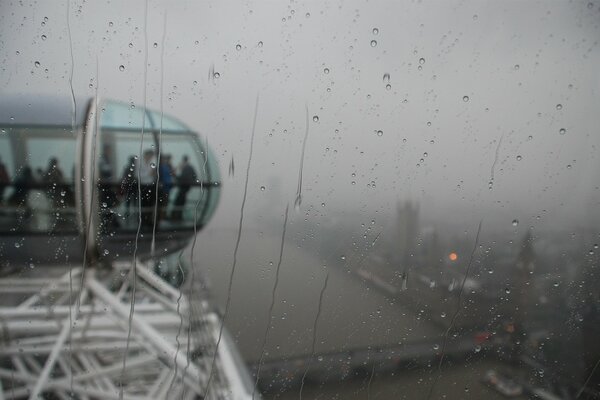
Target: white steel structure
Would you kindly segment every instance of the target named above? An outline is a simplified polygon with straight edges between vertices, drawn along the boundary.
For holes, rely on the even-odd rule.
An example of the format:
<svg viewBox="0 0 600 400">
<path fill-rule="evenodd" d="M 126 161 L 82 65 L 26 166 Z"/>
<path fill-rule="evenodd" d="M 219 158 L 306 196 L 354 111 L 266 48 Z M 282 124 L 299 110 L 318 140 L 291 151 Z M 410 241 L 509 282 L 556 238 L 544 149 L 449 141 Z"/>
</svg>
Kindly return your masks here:
<svg viewBox="0 0 600 400">
<path fill-rule="evenodd" d="M 222 341 L 214 358 L 215 346 L 221 322 L 204 301 L 192 302 L 180 291 L 167 284 L 144 264 L 138 262 L 135 267 L 136 281 L 133 289 L 133 270 L 126 265 L 116 265 L 111 269 L 88 268 L 85 272 L 81 286 L 83 269 L 77 268 L 50 279 L 37 279 L 31 274 L 0 279 L 0 287 L 5 303 L 0 309 L 1 340 L 0 355 L 0 399 L 40 398 L 48 395 L 52 398 L 113 399 L 159 399 L 170 398 L 243 399 L 251 397 L 251 388 L 229 340 Z M 208 395 L 206 388 L 215 358 Z M 6 306 L 7 299 L 13 299 L 13 304 Z"/>
</svg>

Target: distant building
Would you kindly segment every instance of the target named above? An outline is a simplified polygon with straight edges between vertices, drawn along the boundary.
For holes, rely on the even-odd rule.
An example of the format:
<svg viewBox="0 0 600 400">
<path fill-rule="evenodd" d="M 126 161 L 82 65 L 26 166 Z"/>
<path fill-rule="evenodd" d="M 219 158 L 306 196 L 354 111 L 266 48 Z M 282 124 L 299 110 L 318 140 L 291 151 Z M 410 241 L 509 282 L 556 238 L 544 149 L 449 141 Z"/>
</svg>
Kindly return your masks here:
<svg viewBox="0 0 600 400">
<path fill-rule="evenodd" d="M 400 269 L 406 270 L 414 261 L 412 257 L 416 250 L 417 239 L 419 234 L 419 204 L 410 201 L 399 202 L 397 208 L 397 215 L 398 237 L 396 242 L 397 246 L 397 255 L 400 266 Z"/>
<path fill-rule="evenodd" d="M 528 311 L 532 299 L 535 295 L 533 289 L 533 281 L 532 276 L 535 269 L 536 256 L 533 247 L 533 238 L 529 230 L 523 240 L 521 248 L 517 257 L 513 278 L 514 290 L 514 309 L 513 320 L 517 332 L 521 331 L 524 335 L 524 326 L 527 325 L 529 316 Z"/>
</svg>

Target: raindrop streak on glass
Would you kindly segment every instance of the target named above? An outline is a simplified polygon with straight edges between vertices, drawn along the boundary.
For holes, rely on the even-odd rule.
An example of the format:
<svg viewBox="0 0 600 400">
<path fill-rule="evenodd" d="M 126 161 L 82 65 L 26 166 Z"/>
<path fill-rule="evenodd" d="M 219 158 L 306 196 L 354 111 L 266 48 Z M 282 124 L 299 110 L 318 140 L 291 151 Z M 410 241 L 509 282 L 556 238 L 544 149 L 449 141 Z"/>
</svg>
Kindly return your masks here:
<svg viewBox="0 0 600 400">
<path fill-rule="evenodd" d="M 119 400 L 123 400 L 124 390 L 124 384 L 123 379 L 125 375 L 126 368 L 127 354 L 129 350 L 132 328 L 132 321 L 135 308 L 136 283 L 137 277 L 137 256 L 142 220 L 142 213 L 138 212 L 138 225 L 136 233 L 134 249 L 130 273 L 131 277 L 131 292 L 130 313 L 128 323 L 128 330 L 122 368 L 119 383 Z M 144 1 L 144 58 L 143 81 L 143 104 L 142 115 L 141 134 L 139 152 L 139 159 L 142 161 L 144 136 L 145 130 L 147 98 L 146 94 L 147 90 L 147 76 L 148 54 L 148 34 L 147 30 L 148 20 L 148 0 Z M 142 210 L 141 181 L 141 168 L 138 168 L 138 209 Z"/>
<path fill-rule="evenodd" d="M 71 134 L 75 135 L 76 113 L 76 101 L 73 86 L 74 64 L 73 48 L 72 35 L 70 23 L 70 0 L 67 0 L 66 11 L 66 23 L 69 45 L 70 59 L 69 86 L 71 97 Z M 70 387 L 70 393 L 73 393 L 73 370 L 72 333 L 73 323 L 71 310 L 69 310 L 69 322 L 70 326 L 69 335 L 69 365 Z M 69 266 L 69 305 L 73 305 L 72 298 L 73 293 L 72 286 L 72 266 L 67 262 Z M 85 238 L 84 253 L 83 268 L 85 268 L 87 243 L 87 235 Z"/>
<path fill-rule="evenodd" d="M 504 135 L 501 135 L 500 139 L 499 139 L 497 147 L 496 147 L 494 160 L 491 167 L 490 176 L 490 189 L 493 184 L 494 178 L 495 167 L 497 163 L 499 155 L 499 153 L 503 138 Z"/>
<path fill-rule="evenodd" d="M 471 267 L 473 263 L 474 256 L 479 244 L 479 240 L 483 219 L 480 219 L 473 247 L 469 259 L 463 280 L 461 284 L 457 299 L 457 307 L 451 319 L 450 324 L 444 335 L 438 366 L 438 373 L 432 385 L 431 385 L 427 399 L 430 400 L 435 387 L 441 376 L 442 371 L 441 370 L 444 359 L 445 352 L 449 335 L 462 308 L 462 297 L 465 284 L 468 278 Z"/>
<path fill-rule="evenodd" d="M 371 384 L 374 376 L 375 370 L 375 362 L 372 362 L 372 366 L 370 375 L 367 386 L 367 399 L 370 400 L 371 398 Z"/>
<path fill-rule="evenodd" d="M 249 155 L 247 165 L 242 203 L 240 209 L 240 215 L 237 236 L 234 250 L 233 259 L 228 285 L 226 302 L 222 320 L 220 325 L 218 338 L 212 360 L 206 387 L 204 394 L 204 398 L 211 398 L 207 395 L 209 394 L 210 384 L 214 373 L 214 369 L 219 346 L 221 341 L 224 327 L 229 311 L 231 299 L 233 280 L 237 263 L 237 259 L 242 232 L 245 206 L 247 197 L 249 176 L 253 153 L 254 141 L 259 102 L 259 96 L 257 95 L 255 106 L 254 116 L 250 141 Z"/>
<path fill-rule="evenodd" d="M 200 195 L 195 205 L 194 212 L 194 237 L 191 248 L 190 255 L 190 266 L 191 270 L 189 287 L 187 299 L 188 299 L 188 330 L 187 334 L 186 365 L 184 368 L 182 376 L 186 376 L 192 359 L 191 345 L 193 313 L 193 307 L 191 306 L 191 302 L 194 297 L 195 279 L 194 254 L 197 238 L 197 233 L 198 209 L 204 193 L 203 180 L 200 183 Z M 206 167 L 208 162 L 208 138 L 206 138 L 205 143 L 203 169 L 203 176 L 206 177 L 207 173 Z M 181 398 L 185 400 L 187 387 L 184 386 Z M 218 346 L 218 341 L 215 350 L 215 355 L 217 354 Z M 207 391 L 210 382 L 207 382 Z"/>
<path fill-rule="evenodd" d="M 160 174 L 160 167 L 162 147 L 162 133 L 164 113 L 164 56 L 166 32 L 167 12 L 164 13 L 163 30 L 161 44 L 160 69 L 161 70 L 159 95 L 160 99 L 160 120 L 158 140 L 157 165 L 154 165 L 157 174 L 156 178 L 155 191 L 153 227 L 152 232 L 150 252 L 152 258 L 154 259 L 155 253 L 156 231 L 158 215 L 159 193 L 159 183 L 161 179 Z"/>
<path fill-rule="evenodd" d="M 318 322 L 322 309 L 322 304 L 325 291 L 327 287 L 329 276 L 329 272 L 327 271 L 323 287 L 320 293 L 317 312 L 314 322 L 313 327 L 313 335 L 311 349 L 311 353 L 307 364 L 301 380 L 301 385 L 299 393 L 299 400 L 302 400 L 302 393 L 306 377 L 311 365 L 313 359 L 315 354 L 315 346 L 316 346 Z"/>
<path fill-rule="evenodd" d="M 180 341 L 181 331 L 182 333 L 184 319 L 180 309 L 181 307 L 181 300 L 183 296 L 183 290 L 179 290 L 179 294 L 177 300 L 176 311 L 180 319 L 177 333 L 175 337 L 176 347 L 174 358 L 174 369 L 173 376 L 169 385 L 169 389 L 166 391 L 169 393 L 175 381 L 177 376 L 178 368 L 177 360 L 181 345 Z M 185 248 L 180 251 L 178 258 L 178 268 L 181 275 L 181 282 L 183 283 L 185 280 L 185 274 L 181 264 L 181 259 Z M 188 340 L 189 343 L 189 337 Z"/>
<path fill-rule="evenodd" d="M 213 62 L 209 68 L 208 75 L 208 81 L 211 82 L 211 80 L 214 84 L 214 76 L 215 72 L 214 68 L 214 64 Z"/>
<path fill-rule="evenodd" d="M 379 238 L 381 236 L 382 232 L 379 232 L 373 240 L 371 244 L 371 247 L 373 247 Z"/>
<path fill-rule="evenodd" d="M 256 378 L 252 394 L 252 399 L 254 399 L 258 384 L 267 342 L 270 330 L 276 296 L 276 291 L 278 286 L 280 269 L 283 259 L 285 239 L 288 219 L 289 211 L 289 204 L 286 208 L 280 245 L 279 259 L 276 268 L 274 285 L 272 290 L 271 301 L 268 314 L 268 318 L 259 359 L 256 374 Z"/>
<path fill-rule="evenodd" d="M 235 172 L 234 156 L 232 155 L 229 165 L 229 176 L 232 177 L 234 176 Z"/>
<path fill-rule="evenodd" d="M 579 399 L 581 395 L 582 395 L 590 380 L 596 371 L 596 370 L 600 364 L 600 359 L 598 359 L 598 360 L 592 369 L 581 388 L 577 393 L 575 399 Z"/>
<path fill-rule="evenodd" d="M 305 105 L 306 119 L 306 126 L 301 155 L 300 162 L 298 181 L 296 196 L 294 206 L 296 210 L 299 210 L 302 200 L 302 191 L 303 169 L 304 160 L 306 145 L 307 141 L 309 132 L 309 116 L 308 107 L 309 106 Z M 312 120 L 316 122 L 319 120 L 318 116 L 314 116 Z"/>
<path fill-rule="evenodd" d="M 80 288 L 84 287 L 86 267 L 88 255 L 87 246 L 91 233 L 92 213 L 93 209 L 95 188 L 96 186 L 93 177 L 95 176 L 96 158 L 96 146 L 98 130 L 98 99 L 99 77 L 99 65 L 98 58 L 96 55 L 96 86 L 94 102 L 94 132 L 92 140 L 92 150 L 91 171 L 91 175 L 89 181 L 91 194 L 90 195 L 89 214 L 87 220 L 85 244 L 82 271 L 81 275 Z M 76 313 L 78 313 L 81 305 L 80 300 L 80 296 L 78 296 L 76 307 Z M 82 170 L 83 166 L 81 166 Z"/>
</svg>

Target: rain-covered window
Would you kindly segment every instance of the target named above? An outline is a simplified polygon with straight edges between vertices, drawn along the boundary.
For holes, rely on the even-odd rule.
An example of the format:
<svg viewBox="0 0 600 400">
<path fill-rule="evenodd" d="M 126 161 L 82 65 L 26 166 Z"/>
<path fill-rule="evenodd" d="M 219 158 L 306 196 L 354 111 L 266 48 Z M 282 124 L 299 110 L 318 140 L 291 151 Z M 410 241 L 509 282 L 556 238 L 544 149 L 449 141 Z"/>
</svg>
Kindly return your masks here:
<svg viewBox="0 0 600 400">
<path fill-rule="evenodd" d="M 562 399 L 600 399 L 600 258 L 599 66 L 600 2 L 360 1 L 187 1 L 137 0 L 125 2 L 67 0 L 44 2 L 0 1 L 0 399 Z"/>
</svg>

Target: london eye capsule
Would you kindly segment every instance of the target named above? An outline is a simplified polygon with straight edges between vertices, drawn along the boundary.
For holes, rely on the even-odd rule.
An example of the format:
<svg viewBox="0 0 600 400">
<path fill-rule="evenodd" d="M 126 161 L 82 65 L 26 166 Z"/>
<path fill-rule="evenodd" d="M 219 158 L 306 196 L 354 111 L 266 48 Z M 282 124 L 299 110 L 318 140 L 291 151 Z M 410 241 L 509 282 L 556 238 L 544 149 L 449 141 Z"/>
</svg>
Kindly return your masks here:
<svg viewBox="0 0 600 400">
<path fill-rule="evenodd" d="M 213 215 L 219 198 L 220 182 L 216 161 L 208 147 L 195 132 L 175 118 L 162 113 L 138 108 L 121 102 L 89 100 L 76 102 L 74 113 L 70 99 L 35 97 L 21 97 L 1 100 L 0 113 L 0 259 L 7 263 L 45 264 L 79 262 L 84 259 L 112 260 L 137 256 L 161 256 L 183 248 Z"/>
</svg>

